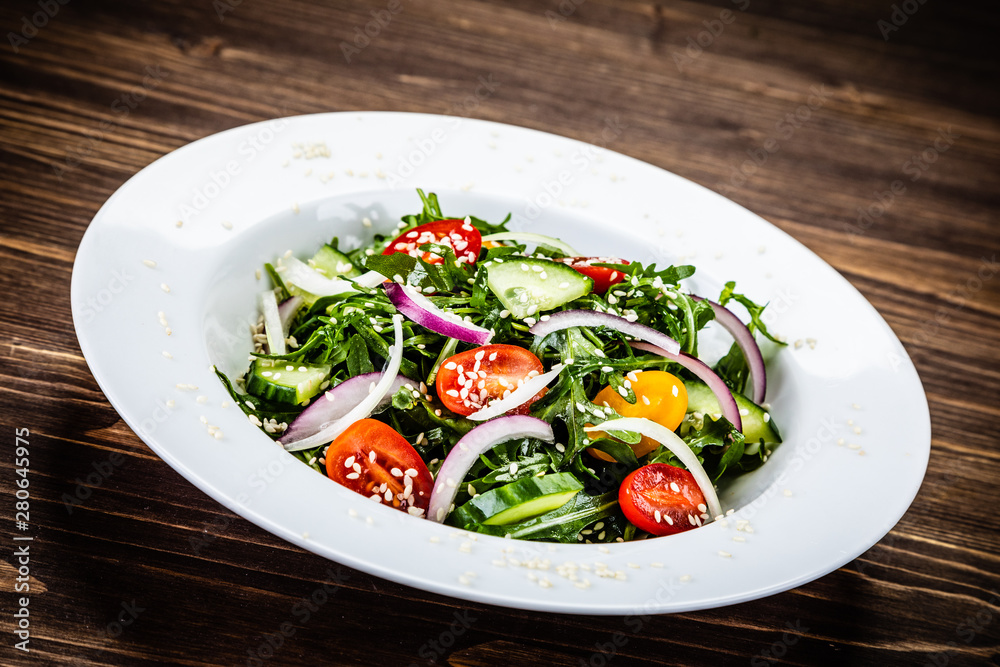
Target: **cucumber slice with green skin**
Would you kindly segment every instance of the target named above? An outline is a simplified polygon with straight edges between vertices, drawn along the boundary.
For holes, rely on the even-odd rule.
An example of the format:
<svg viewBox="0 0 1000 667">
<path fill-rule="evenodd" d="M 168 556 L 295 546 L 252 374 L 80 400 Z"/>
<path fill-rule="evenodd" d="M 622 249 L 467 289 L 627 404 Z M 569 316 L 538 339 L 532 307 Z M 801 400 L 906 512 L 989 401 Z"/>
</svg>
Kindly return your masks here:
<svg viewBox="0 0 1000 667">
<path fill-rule="evenodd" d="M 301 363 L 293 363 L 276 360 L 255 359 L 247 375 L 246 388 L 248 393 L 261 398 L 289 404 L 305 404 L 320 391 L 320 387 L 330 374 L 331 366 L 306 365 Z"/>
<path fill-rule="evenodd" d="M 320 271 L 328 278 L 339 277 L 344 277 L 353 278 L 361 275 L 362 272 L 356 267 L 346 255 L 328 244 L 326 244 L 318 250 L 309 263 L 316 269 Z"/>
<path fill-rule="evenodd" d="M 762 440 L 766 443 L 781 443 L 780 435 L 768 412 L 745 397 L 741 394 L 734 394 L 737 405 L 740 410 L 744 436 L 748 445 Z M 688 405 L 687 412 L 698 412 L 713 415 L 719 414 L 721 410 L 717 399 L 708 386 L 700 382 L 686 381 L 685 385 L 688 395 Z"/>
<path fill-rule="evenodd" d="M 505 525 L 523 521 L 557 509 L 569 501 L 584 488 L 572 473 L 557 473 L 538 477 L 525 478 L 491 490 L 470 500 L 454 511 L 449 518 L 449 523 L 473 531 L 478 525 Z"/>
<path fill-rule="evenodd" d="M 591 292 L 593 285 L 593 280 L 565 264 L 548 260 L 515 256 L 508 256 L 487 262 L 487 285 L 515 318 L 536 317 L 544 311 L 551 310 Z"/>
</svg>

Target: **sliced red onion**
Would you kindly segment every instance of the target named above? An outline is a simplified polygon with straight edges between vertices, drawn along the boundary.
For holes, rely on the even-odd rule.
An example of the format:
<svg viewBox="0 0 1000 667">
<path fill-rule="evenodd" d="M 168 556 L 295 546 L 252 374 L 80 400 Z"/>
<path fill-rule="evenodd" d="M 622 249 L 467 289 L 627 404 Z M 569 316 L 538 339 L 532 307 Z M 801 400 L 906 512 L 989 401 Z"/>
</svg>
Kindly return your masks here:
<svg viewBox="0 0 1000 667">
<path fill-rule="evenodd" d="M 275 294 L 273 290 L 268 290 L 259 294 L 260 305 L 263 316 L 269 354 L 274 355 L 282 355 L 286 354 L 285 338 Z"/>
<path fill-rule="evenodd" d="M 385 285 L 385 292 L 398 311 L 414 322 L 429 330 L 461 341 L 478 345 L 485 345 L 492 339 L 493 331 L 472 324 L 453 314 L 440 309 L 414 288 L 397 283 L 392 282 Z"/>
<path fill-rule="evenodd" d="M 356 376 L 345 381 L 324 393 L 321 398 L 315 401 L 294 420 L 279 440 L 283 444 L 288 444 L 305 439 L 321 431 L 346 415 L 374 391 L 384 374 L 375 372 Z M 408 384 L 416 388 L 420 384 L 401 375 L 397 375 L 391 384 L 389 389 L 373 409 L 374 412 L 388 405 L 397 391 Z"/>
<path fill-rule="evenodd" d="M 287 451 L 297 451 L 312 448 L 333 440 L 355 422 L 369 416 L 386 396 L 397 377 L 403 355 L 401 316 L 396 314 L 392 319 L 395 336 L 394 344 L 390 349 L 390 355 L 387 366 L 381 378 L 369 394 L 343 416 L 312 435 L 301 438 L 282 438 L 282 444 Z"/>
<path fill-rule="evenodd" d="M 683 463 L 694 478 L 705 497 L 710 518 L 721 516 L 723 511 L 714 486 L 695 454 L 687 444 L 671 430 L 653 421 L 642 418 L 617 418 L 602 423 L 598 426 L 586 427 L 587 431 L 606 431 L 610 430 L 634 432 L 657 441 L 668 449 Z"/>
<path fill-rule="evenodd" d="M 646 341 L 673 354 L 680 353 L 680 346 L 678 342 L 666 335 L 654 329 L 636 322 L 631 322 L 620 316 L 588 310 L 569 310 L 552 314 L 547 320 L 538 322 L 528 330 L 536 336 L 544 336 L 553 332 L 573 327 L 583 326 L 590 327 L 602 326 L 614 329 L 626 335 Z"/>
<path fill-rule="evenodd" d="M 672 354 L 655 345 L 639 342 L 633 342 L 629 344 L 634 348 L 660 355 L 683 366 L 694 374 L 708 386 L 719 402 L 722 415 L 738 430 L 742 432 L 742 422 L 739 409 L 732 392 L 722 379 L 708 366 L 696 358 L 684 353 Z"/>
<path fill-rule="evenodd" d="M 485 421 L 504 414 L 528 402 L 547 386 L 564 368 L 564 364 L 559 363 L 553 366 L 548 372 L 523 381 L 520 385 L 505 398 L 494 400 L 481 409 L 467 416 L 470 421 Z"/>
<path fill-rule="evenodd" d="M 733 313 L 722 305 L 695 295 L 689 295 L 696 301 L 705 300 L 710 304 L 720 325 L 730 333 L 741 350 L 748 364 L 753 388 L 753 401 L 758 404 L 764 403 L 766 391 L 766 371 L 763 357 L 753 335 L 744 323 Z"/>
<path fill-rule="evenodd" d="M 436 482 L 430 498 L 427 514 L 428 519 L 442 523 L 449 513 L 462 481 L 478 457 L 498 444 L 511 440 L 525 438 L 534 438 L 550 443 L 554 441 L 554 435 L 550 424 L 540 419 L 523 415 L 516 415 L 496 419 L 477 426 L 461 438 L 445 459 L 436 476 Z"/>
<path fill-rule="evenodd" d="M 579 253 L 569 245 L 559 239 L 549 236 L 535 233 L 515 231 L 491 234 L 482 237 L 482 241 L 490 241 L 519 240 L 524 241 L 538 245 L 546 245 L 559 251 L 568 256 L 574 257 L 579 256 Z"/>
<path fill-rule="evenodd" d="M 281 302 L 278 306 L 278 312 L 280 317 L 282 332 L 286 337 L 289 331 L 290 323 L 298 311 L 305 302 L 303 298 L 299 296 L 293 296 Z"/>
</svg>

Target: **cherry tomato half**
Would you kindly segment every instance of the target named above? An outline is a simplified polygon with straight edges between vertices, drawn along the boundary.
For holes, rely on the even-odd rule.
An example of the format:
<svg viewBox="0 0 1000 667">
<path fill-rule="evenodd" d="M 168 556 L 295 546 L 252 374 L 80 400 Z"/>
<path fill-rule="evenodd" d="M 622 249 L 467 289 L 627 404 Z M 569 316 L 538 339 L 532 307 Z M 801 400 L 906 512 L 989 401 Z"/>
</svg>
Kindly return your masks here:
<svg viewBox="0 0 1000 667">
<path fill-rule="evenodd" d="M 363 419 L 354 423 L 331 443 L 325 454 L 327 475 L 336 482 L 360 494 L 376 498 L 383 504 L 420 516 L 426 512 L 433 487 L 433 478 L 417 451 L 398 433 L 391 427 L 375 419 Z"/>
<path fill-rule="evenodd" d="M 700 526 L 706 511 L 705 497 L 689 471 L 662 462 L 641 467 L 628 475 L 623 481 L 619 490 L 619 503 L 626 518 L 640 529 L 657 536 L 676 534 Z"/>
<path fill-rule="evenodd" d="M 481 233 L 470 223 L 457 219 L 450 219 L 426 223 L 404 233 L 398 237 L 383 251 L 383 255 L 390 255 L 401 251 L 414 257 L 418 256 L 418 248 L 424 244 L 431 243 L 449 246 L 454 250 L 457 260 L 464 263 L 472 264 L 477 261 L 482 245 Z M 442 257 L 430 252 L 425 252 L 422 259 L 431 264 L 440 264 L 444 261 Z"/>
<path fill-rule="evenodd" d="M 577 271 L 591 278 L 594 284 L 592 291 L 599 294 L 604 294 L 612 285 L 623 281 L 626 275 L 613 269 L 592 265 L 601 263 L 614 264 L 630 264 L 627 260 L 611 257 L 574 257 L 570 258 L 562 258 L 555 260 L 567 264 Z"/>
<path fill-rule="evenodd" d="M 635 404 L 630 404 L 612 387 L 606 387 L 599 392 L 593 401 L 594 405 L 611 407 L 623 417 L 649 419 L 671 430 L 675 430 L 684 418 L 688 403 L 687 391 L 682 381 L 670 373 L 655 370 L 634 373 L 636 380 L 631 382 L 631 387 L 637 399 Z M 655 450 L 660 444 L 654 440 L 644 436 L 639 443 L 631 446 L 638 458 Z M 591 448 L 589 452 L 601 460 L 614 461 L 612 457 L 602 451 Z M 602 432 L 593 432 L 590 436 L 592 440 L 601 437 L 608 437 Z"/>
<path fill-rule="evenodd" d="M 448 409 L 460 415 L 467 416 L 486 406 L 489 401 L 502 398 L 517 387 L 520 382 L 542 373 L 544 369 L 542 362 L 532 353 L 526 349 L 512 345 L 494 344 L 465 351 L 448 358 L 440 367 L 436 380 L 436 386 L 438 397 Z M 527 414 L 531 403 L 542 396 L 543 391 L 509 414 Z"/>
</svg>

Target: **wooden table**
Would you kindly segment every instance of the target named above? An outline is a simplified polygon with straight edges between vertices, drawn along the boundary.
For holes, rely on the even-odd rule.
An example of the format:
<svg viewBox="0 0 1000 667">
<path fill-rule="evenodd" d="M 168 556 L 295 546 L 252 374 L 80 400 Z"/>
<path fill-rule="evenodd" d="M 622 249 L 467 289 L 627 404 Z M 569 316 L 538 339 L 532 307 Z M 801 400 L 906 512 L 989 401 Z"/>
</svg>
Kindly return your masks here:
<svg viewBox="0 0 1000 667">
<path fill-rule="evenodd" d="M 1000 281 L 997 277 L 1000 136 L 995 3 L 898 2 L 746 0 L 695 2 L 381 0 L 315 3 L 298 0 L 163 0 L 141 6 L 125 0 L 16 0 L 0 7 L 5 46 L 0 53 L 0 146 L 3 163 L 0 221 L 2 368 L 4 571 L 1 664 L 334 665 L 338 664 L 565 665 L 648 664 L 1000 665 L 1000 538 L 998 464 Z M 844 274 L 881 312 L 912 355 L 926 388 L 933 419 L 933 448 L 926 480 L 910 511 L 882 542 L 849 566 L 793 591 L 740 606 L 651 618 L 637 631 L 620 618 L 560 616 L 501 609 L 439 597 L 344 568 L 349 578 L 335 597 L 305 619 L 292 608 L 320 585 L 332 563 L 288 544 L 221 508 L 152 454 L 105 400 L 79 351 L 70 320 L 69 282 L 75 250 L 94 212 L 125 180 L 156 158 L 193 140 L 239 125 L 276 116 L 336 110 L 388 109 L 449 114 L 471 93 L 482 75 L 501 83 L 470 115 L 590 140 L 615 116 L 628 127 L 608 147 L 658 165 L 727 195 L 795 236 Z M 17 427 L 31 432 L 30 654 L 14 650 L 14 433 Z M 94 469 L 104 470 L 87 501 L 68 512 L 63 497 Z M 267 661 L 266 637 L 288 620 L 292 633 Z"/>
</svg>

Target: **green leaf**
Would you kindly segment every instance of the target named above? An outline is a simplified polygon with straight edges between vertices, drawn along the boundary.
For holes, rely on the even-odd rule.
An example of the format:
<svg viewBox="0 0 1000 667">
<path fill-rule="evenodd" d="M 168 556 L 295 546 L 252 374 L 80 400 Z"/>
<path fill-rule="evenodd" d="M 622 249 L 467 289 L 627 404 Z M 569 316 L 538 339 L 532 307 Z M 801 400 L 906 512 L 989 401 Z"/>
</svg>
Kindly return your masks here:
<svg viewBox="0 0 1000 667">
<path fill-rule="evenodd" d="M 630 471 L 639 468 L 640 466 L 633 449 L 626 443 L 606 438 L 600 438 L 591 442 L 590 447 L 601 451 L 609 455 L 618 462 L 626 466 Z M 613 432 L 617 438 L 617 432 Z M 636 437 L 636 443 L 640 438 Z"/>
<path fill-rule="evenodd" d="M 582 492 L 558 509 L 523 522 L 501 526 L 479 526 L 476 531 L 502 537 L 509 534 L 513 539 L 536 540 L 545 540 L 572 543 L 578 543 L 580 531 L 598 520 L 620 513 L 617 490 L 600 496 L 592 496 Z"/>
<path fill-rule="evenodd" d="M 374 372 L 374 367 L 370 359 L 370 355 L 368 346 L 364 338 L 359 334 L 355 334 L 351 339 L 349 345 L 347 359 L 348 372 L 350 377 L 354 377 L 358 375 Z"/>
<path fill-rule="evenodd" d="M 365 258 L 364 265 L 368 270 L 375 271 L 389 279 L 399 281 L 400 277 L 405 282 L 417 266 L 417 259 L 403 252 L 397 252 L 389 255 L 372 255 Z"/>
<path fill-rule="evenodd" d="M 751 322 L 748 327 L 752 333 L 759 332 L 772 341 L 780 345 L 787 345 L 787 343 L 780 341 L 769 333 L 765 324 L 762 320 L 762 315 L 768 304 L 759 305 L 745 295 L 735 293 L 735 281 L 727 282 L 719 298 L 718 303 L 724 306 L 732 299 L 743 305 L 748 311 L 751 317 Z"/>
</svg>

